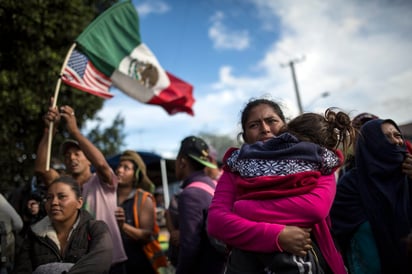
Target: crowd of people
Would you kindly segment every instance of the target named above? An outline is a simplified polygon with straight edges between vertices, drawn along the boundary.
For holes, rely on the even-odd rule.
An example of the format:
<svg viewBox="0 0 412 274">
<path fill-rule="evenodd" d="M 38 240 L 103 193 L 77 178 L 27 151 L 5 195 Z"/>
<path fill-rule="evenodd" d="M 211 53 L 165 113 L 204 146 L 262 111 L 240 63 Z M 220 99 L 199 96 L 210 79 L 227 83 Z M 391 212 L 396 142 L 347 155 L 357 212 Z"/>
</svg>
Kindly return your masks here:
<svg viewBox="0 0 412 274">
<path fill-rule="evenodd" d="M 412 273 L 412 146 L 403 136 L 395 121 L 364 112 L 352 119 L 343 110 L 328 108 L 324 114 L 304 113 L 287 122 L 280 106 L 275 101 L 263 98 L 251 99 L 241 112 L 241 131 L 238 136 L 239 147 L 228 148 L 222 159 L 218 159 L 216 150 L 197 136 L 188 136 L 181 141 L 175 164 L 175 175 L 181 189 L 172 195 L 169 205 L 163 204 L 162 193 L 149 178 L 145 164 L 140 155 L 132 150 L 124 150 L 114 171 L 100 150 L 83 135 L 77 125 L 75 111 L 69 106 L 53 107 L 53 97 L 43 118 L 45 127 L 43 136 L 38 145 L 35 171 L 37 178 L 45 185 L 42 194 L 32 191 L 24 192 L 24 202 L 16 206 L 0 194 L 1 261 L 8 264 L 2 264 L 1 273 L 101 273 L 120 274 L 135 273 L 218 274 L 321 273 L 351 274 L 374 273 Z M 46 167 L 48 138 L 54 134 L 62 119 L 70 137 L 61 145 L 60 154 L 66 170 Z M 166 208 L 164 212 L 165 227 L 169 233 L 169 244 L 166 252 L 160 248 L 157 203 Z M 13 255 L 7 257 L 4 250 Z"/>
</svg>

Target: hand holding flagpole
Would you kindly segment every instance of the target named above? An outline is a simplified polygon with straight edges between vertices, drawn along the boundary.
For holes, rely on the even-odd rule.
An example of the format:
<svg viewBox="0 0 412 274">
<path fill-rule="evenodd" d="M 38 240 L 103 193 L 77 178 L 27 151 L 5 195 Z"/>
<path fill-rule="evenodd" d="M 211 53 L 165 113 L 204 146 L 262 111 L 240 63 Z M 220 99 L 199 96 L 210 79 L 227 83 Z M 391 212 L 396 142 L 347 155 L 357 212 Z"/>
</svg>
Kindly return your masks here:
<svg viewBox="0 0 412 274">
<path fill-rule="evenodd" d="M 54 92 L 52 107 L 55 108 L 57 103 L 58 96 L 61 84 L 61 77 L 70 57 L 72 52 L 74 49 L 77 43 L 73 43 L 68 52 L 64 61 L 61 69 L 60 76 L 58 79 L 55 90 L 55 94 Z M 47 152 L 46 165 L 46 170 L 47 172 L 50 168 L 51 150 L 52 143 L 54 123 L 52 121 L 49 125 L 48 140 Z"/>
<path fill-rule="evenodd" d="M 114 96 L 108 90 L 113 86 L 130 97 L 143 103 L 161 106 L 171 115 L 182 112 L 194 115 L 192 107 L 194 102 L 193 93 L 193 86 L 168 72 L 163 69 L 153 52 L 142 42 L 139 29 L 139 20 L 137 12 L 131 1 L 120 1 L 98 16 L 75 40 L 80 50 L 74 50 L 62 79 L 63 83 L 78 89 L 106 99 Z"/>
<path fill-rule="evenodd" d="M 67 54 L 61 72 L 61 76 L 57 83 L 52 107 L 56 106 L 61 81 L 66 84 L 75 88 L 103 98 L 110 98 L 114 96 L 108 90 L 113 85 L 127 95 L 143 103 L 162 106 L 170 115 L 180 112 L 185 112 L 190 115 L 194 115 L 192 107 L 195 101 L 193 97 L 193 86 L 187 83 L 163 69 L 155 56 L 151 51 L 141 40 L 139 28 L 139 19 L 136 10 L 131 1 L 121 1 L 102 13 L 79 35 Z M 51 122 L 48 140 L 48 151 L 45 170 L 49 170 L 53 127 Z M 76 44 L 80 47 L 79 51 L 75 50 Z"/>
</svg>

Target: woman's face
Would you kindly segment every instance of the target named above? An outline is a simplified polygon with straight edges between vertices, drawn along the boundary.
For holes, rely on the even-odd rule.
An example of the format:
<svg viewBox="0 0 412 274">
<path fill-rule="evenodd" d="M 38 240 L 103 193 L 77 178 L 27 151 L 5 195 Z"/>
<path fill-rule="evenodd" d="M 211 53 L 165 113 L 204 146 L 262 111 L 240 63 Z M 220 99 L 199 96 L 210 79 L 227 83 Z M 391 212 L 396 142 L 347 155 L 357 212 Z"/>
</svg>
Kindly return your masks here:
<svg viewBox="0 0 412 274">
<path fill-rule="evenodd" d="M 69 222 L 74 224 L 77 217 L 78 210 L 82 207 L 83 201 L 81 197 L 76 197 L 75 193 L 70 186 L 65 183 L 59 182 L 51 184 L 48 190 L 47 195 L 45 207 L 48 215 L 52 222 L 63 223 Z"/>
<path fill-rule="evenodd" d="M 131 161 L 127 160 L 122 160 L 124 161 L 121 161 L 116 169 L 116 175 L 118 176 L 119 184 L 124 184 L 122 185 L 128 184 L 132 184 L 135 177 L 135 173 L 133 164 Z"/>
<path fill-rule="evenodd" d="M 261 104 L 251 109 L 250 114 L 244 126 L 244 132 L 243 137 L 246 143 L 254 143 L 257 141 L 264 141 L 273 137 L 277 135 L 285 124 L 272 107 L 266 104 Z"/>
<path fill-rule="evenodd" d="M 404 142 L 402 136 L 402 135 L 392 123 L 390 123 L 386 122 L 381 125 L 382 131 L 390 143 L 401 146 L 402 144 L 403 146 Z"/>
</svg>

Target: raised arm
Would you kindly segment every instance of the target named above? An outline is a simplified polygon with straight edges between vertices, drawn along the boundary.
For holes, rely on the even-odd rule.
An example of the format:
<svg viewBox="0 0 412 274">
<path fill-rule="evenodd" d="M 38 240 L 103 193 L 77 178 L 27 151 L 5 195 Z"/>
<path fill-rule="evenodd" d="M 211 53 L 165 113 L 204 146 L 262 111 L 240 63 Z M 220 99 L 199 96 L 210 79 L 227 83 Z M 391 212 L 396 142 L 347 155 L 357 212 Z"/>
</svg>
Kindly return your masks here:
<svg viewBox="0 0 412 274">
<path fill-rule="evenodd" d="M 112 171 L 104 156 L 99 149 L 92 144 L 85 136 L 83 136 L 78 127 L 74 111 L 72 107 L 66 105 L 60 108 L 60 114 L 66 121 L 66 126 L 68 131 L 73 138 L 78 141 L 80 149 L 81 149 L 86 157 L 91 163 L 95 169 L 97 174 L 102 182 L 107 183 L 105 184 L 113 185 L 114 183 L 112 175 Z"/>
<path fill-rule="evenodd" d="M 44 122 L 45 126 L 42 137 L 39 143 L 37 150 L 36 158 L 34 166 L 34 170 L 35 174 L 41 178 L 45 183 L 47 185 L 55 179 L 59 177 L 59 173 L 55 170 L 51 168 L 48 170 L 46 170 L 46 166 L 48 145 L 49 131 L 50 123 L 52 122 L 54 123 L 53 132 L 53 137 L 57 131 L 57 126 L 60 120 L 60 115 L 59 115 L 57 107 L 53 107 L 53 98 L 51 98 L 49 108 L 47 113 L 43 117 Z"/>
<path fill-rule="evenodd" d="M 23 222 L 20 216 L 16 211 L 10 204 L 4 196 L 0 193 L 0 210 L 4 212 L 5 214 L 9 216 L 12 223 L 12 230 L 18 232 L 23 228 Z"/>
</svg>

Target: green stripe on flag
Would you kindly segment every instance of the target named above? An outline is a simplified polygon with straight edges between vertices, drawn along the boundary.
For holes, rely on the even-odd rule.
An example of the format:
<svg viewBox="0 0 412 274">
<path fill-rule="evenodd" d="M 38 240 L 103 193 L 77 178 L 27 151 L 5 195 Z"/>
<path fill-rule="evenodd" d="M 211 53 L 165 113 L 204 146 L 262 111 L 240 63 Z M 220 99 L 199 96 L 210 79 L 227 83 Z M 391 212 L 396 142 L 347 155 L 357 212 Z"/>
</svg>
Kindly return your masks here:
<svg viewBox="0 0 412 274">
<path fill-rule="evenodd" d="M 99 70 L 106 75 L 110 77 L 115 69 L 117 68 L 123 58 L 131 53 L 131 51 L 141 43 L 141 39 L 139 29 L 139 19 L 134 6 L 129 0 L 125 2 L 117 3 L 107 10 L 92 22 L 79 36 L 76 41 L 81 49 L 95 66 Z"/>
</svg>

